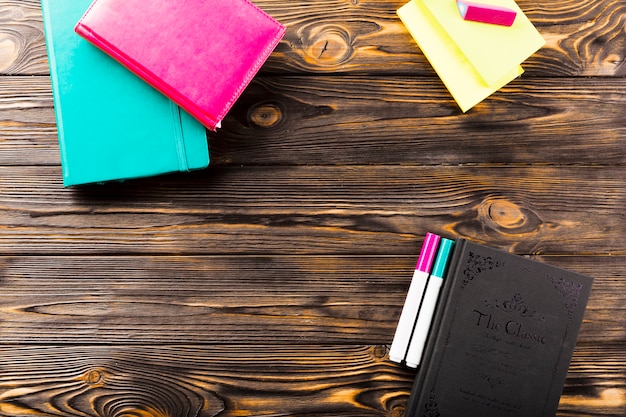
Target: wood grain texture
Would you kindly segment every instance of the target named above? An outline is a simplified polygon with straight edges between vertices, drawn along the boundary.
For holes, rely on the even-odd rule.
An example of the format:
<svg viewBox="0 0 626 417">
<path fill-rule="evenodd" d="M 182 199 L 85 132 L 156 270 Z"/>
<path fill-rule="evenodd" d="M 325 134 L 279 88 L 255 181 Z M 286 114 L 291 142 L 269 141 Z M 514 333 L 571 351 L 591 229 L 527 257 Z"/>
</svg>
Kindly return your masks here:
<svg viewBox="0 0 626 417">
<path fill-rule="evenodd" d="M 336 345 L 287 347 L 279 348 L 262 345 L 232 345 L 227 347 L 164 346 L 160 347 L 58 347 L 0 348 L 0 368 L 4 371 L 0 376 L 0 406 L 3 416 L 47 416 L 51 415 L 116 416 L 253 416 L 275 415 L 274 410 L 280 410 L 280 415 L 353 416 L 402 416 L 414 373 L 388 361 L 385 346 L 346 346 Z M 559 417 L 587 415 L 621 416 L 626 406 L 626 389 L 624 367 L 626 360 L 624 352 L 612 346 L 607 345 L 597 349 L 577 348 L 560 405 Z M 586 366 L 592 361 L 598 365 L 593 367 Z"/>
<path fill-rule="evenodd" d="M 12 74 L 19 75 L 42 74 L 49 72 L 46 53 L 40 4 L 38 0 L 0 0 L 0 74 Z"/>
<path fill-rule="evenodd" d="M 566 417 L 600 415 L 619 417 L 626 414 L 626 367 L 624 361 L 626 357 L 624 347 L 619 345 L 612 347 L 607 345 L 601 346 L 588 346 L 584 344 L 578 344 L 568 372 L 568 376 L 561 399 L 557 416 Z M 615 352 L 607 355 L 607 351 Z"/>
<path fill-rule="evenodd" d="M 0 230 L 0 251 L 6 254 L 129 253 L 284 254 L 286 249 L 293 254 L 412 254 L 427 230 L 454 236 L 463 236 L 498 247 L 507 247 L 518 253 L 619 253 L 626 226 L 622 220 L 626 191 L 623 186 L 625 167 L 451 167 L 369 165 L 365 166 L 235 167 L 143 180 L 127 184 L 113 184 L 75 189 L 62 189 L 60 167 L 0 167 L 0 213 L 5 227 Z"/>
<path fill-rule="evenodd" d="M 89 348 L 77 349 L 54 348 L 10 353 L 17 361 L 2 367 L 19 378 L 27 368 L 50 370 L 48 374 L 15 381 L 20 386 L 33 383 L 37 389 L 8 391 L 0 401 L 0 406 L 16 404 L 8 415 L 32 414 L 133 416 L 236 416 L 273 414 L 270 410 L 282 409 L 282 415 L 300 415 L 309 413 L 323 415 L 385 415 L 386 407 L 395 407 L 405 392 L 397 391 L 398 386 L 407 386 L 408 374 L 386 364 L 381 354 L 386 349 L 366 346 L 345 347 L 335 346 L 308 348 L 269 348 L 261 346 L 231 346 L 227 348 L 193 348 L 179 347 L 116 349 Z M 0 376 L 0 390 L 13 384 Z M 363 392 L 353 388 L 366 383 L 370 390 Z M 48 359 L 41 360 L 42 352 Z"/>
<path fill-rule="evenodd" d="M 60 164 L 60 158 L 54 109 L 53 105 L 51 85 L 49 77 L 0 77 L 0 143 L 2 147 L 0 151 L 0 164 L 6 166 L 23 165 Z"/>
<path fill-rule="evenodd" d="M 621 92 L 626 89 L 626 79 L 553 79 L 521 78 L 511 83 L 465 114 L 461 113 L 439 79 L 407 77 L 301 77 L 259 78 L 237 103 L 234 112 L 224 120 L 224 129 L 209 135 L 215 163 L 250 164 L 354 164 L 365 163 L 408 164 L 529 164 L 623 164 L 626 129 L 626 97 Z M 589 152 L 589 143 L 594 143 L 595 152 Z"/>
<path fill-rule="evenodd" d="M 198 343 L 214 345 L 272 342 L 283 345 L 337 343 L 390 344 L 408 288 L 416 256 L 284 256 L 241 256 L 75 257 L 21 256 L 0 258 L 2 297 L 0 301 L 0 329 L 4 343 L 28 343 L 34 340 L 48 344 Z M 619 343 L 626 339 L 623 318 L 626 314 L 626 258 L 622 256 L 542 256 L 537 260 L 590 275 L 596 280 L 579 338 L 581 342 Z"/>
<path fill-rule="evenodd" d="M 55 118 L 39 0 L 0 0 L 0 417 L 356 416 L 402 417 L 415 373 L 388 361 L 387 354 L 424 234 L 429 230 L 450 237 L 463 237 L 594 277 L 594 284 L 559 407 L 558 417 L 626 416 L 626 261 L 624 209 L 626 205 L 626 2 L 621 0 L 522 0 L 518 3 L 545 38 L 546 45 L 523 64 L 526 73 L 463 115 L 395 14 L 407 0 L 253 0 L 288 27 L 284 39 L 225 119 L 221 130 L 209 134 L 212 164 L 204 171 L 72 189 L 62 188 Z"/>
<path fill-rule="evenodd" d="M 263 72 L 300 74 L 305 73 L 386 73 L 424 75 L 433 75 L 432 69 L 396 15 L 396 11 L 406 0 L 387 1 L 381 0 L 330 0 L 313 2 L 302 0 L 287 3 L 281 0 L 255 0 L 256 4 L 287 26 L 287 33 L 264 67 Z M 540 51 L 525 62 L 524 66 L 529 76 L 626 76 L 625 52 L 626 36 L 623 30 L 622 16 L 626 9 L 624 2 L 612 0 L 554 1 L 520 0 L 518 4 L 548 42 Z M 44 75 L 48 72 L 43 34 L 43 27 L 38 0 L 0 0 L 0 74 Z"/>
</svg>

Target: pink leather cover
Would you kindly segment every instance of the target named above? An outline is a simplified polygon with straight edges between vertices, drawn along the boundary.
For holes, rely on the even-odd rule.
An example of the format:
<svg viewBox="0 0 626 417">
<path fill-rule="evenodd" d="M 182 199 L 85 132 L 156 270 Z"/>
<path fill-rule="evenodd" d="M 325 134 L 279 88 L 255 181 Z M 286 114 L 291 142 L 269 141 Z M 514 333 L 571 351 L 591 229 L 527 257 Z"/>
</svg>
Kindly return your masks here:
<svg viewBox="0 0 626 417">
<path fill-rule="evenodd" d="M 211 130 L 215 129 L 284 35 L 285 27 L 247 0 L 164 0 L 151 2 L 146 0 L 96 0 L 75 27 L 77 33 L 100 48 L 178 104 Z"/>
</svg>

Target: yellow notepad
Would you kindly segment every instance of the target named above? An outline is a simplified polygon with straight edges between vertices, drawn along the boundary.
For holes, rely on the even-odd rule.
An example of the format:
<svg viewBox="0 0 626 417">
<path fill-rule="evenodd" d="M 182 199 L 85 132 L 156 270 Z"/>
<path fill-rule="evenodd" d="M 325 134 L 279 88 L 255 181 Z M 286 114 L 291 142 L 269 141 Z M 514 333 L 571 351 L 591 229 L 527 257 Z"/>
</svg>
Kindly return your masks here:
<svg viewBox="0 0 626 417">
<path fill-rule="evenodd" d="M 499 26 L 463 20 L 457 8 L 455 0 L 413 0 L 400 8 L 397 13 L 463 112 L 469 109 L 523 73 L 520 63 L 546 43 L 541 36 L 517 6 L 513 0 L 489 0 L 494 4 L 512 8 L 519 13 L 512 27 Z M 498 39 L 494 39 L 494 26 L 501 31 L 511 31 Z"/>
<path fill-rule="evenodd" d="M 525 60 L 545 44 L 545 41 L 514 0 L 480 0 L 481 2 L 504 7 L 516 11 L 517 15 L 512 26 L 508 27 L 499 25 L 468 21 L 464 20 L 460 14 L 455 0 L 422 0 L 423 3 L 451 39 L 462 51 L 488 85 L 495 83 L 499 80 L 513 68 Z"/>
</svg>

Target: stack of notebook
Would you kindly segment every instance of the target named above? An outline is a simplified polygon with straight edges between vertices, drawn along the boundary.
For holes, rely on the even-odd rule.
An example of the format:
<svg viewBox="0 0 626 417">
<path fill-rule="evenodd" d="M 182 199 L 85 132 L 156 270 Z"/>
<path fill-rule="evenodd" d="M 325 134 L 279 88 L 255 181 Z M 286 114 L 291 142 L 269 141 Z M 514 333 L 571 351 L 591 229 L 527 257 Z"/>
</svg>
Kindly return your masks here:
<svg viewBox="0 0 626 417">
<path fill-rule="evenodd" d="M 521 63 L 544 45 L 545 41 L 514 0 L 475 0 L 479 3 L 450 0 L 411 0 L 396 12 L 463 112 L 468 110 L 487 97 L 523 73 Z M 494 19 L 489 23 L 489 19 L 468 20 L 468 6 L 475 8 L 481 7 L 508 11 L 504 16 L 514 16 L 514 20 L 505 22 Z"/>
<path fill-rule="evenodd" d="M 414 386 L 409 399 L 406 416 L 435 417 L 471 416 L 492 417 L 552 417 L 556 412 L 592 285 L 591 277 L 562 269 L 462 239 L 454 241 L 429 233 L 424 242 L 390 350 L 390 360 L 418 369 Z"/>
<path fill-rule="evenodd" d="M 217 130 L 221 121 L 283 36 L 285 27 L 247 0 L 162 0 L 153 4 L 145 0 L 65 0 L 42 0 L 42 5 L 64 181 L 65 186 L 151 176 L 165 173 L 202 169 L 209 165 L 209 156 L 206 129 Z"/>
</svg>

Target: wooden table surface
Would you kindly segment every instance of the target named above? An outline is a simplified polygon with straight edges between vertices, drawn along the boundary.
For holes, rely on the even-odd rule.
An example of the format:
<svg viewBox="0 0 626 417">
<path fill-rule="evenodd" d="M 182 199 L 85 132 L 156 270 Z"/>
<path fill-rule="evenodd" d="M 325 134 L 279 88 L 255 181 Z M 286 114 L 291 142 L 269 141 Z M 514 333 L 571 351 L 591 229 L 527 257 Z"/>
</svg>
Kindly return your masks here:
<svg viewBox="0 0 626 417">
<path fill-rule="evenodd" d="M 38 0 L 0 0 L 0 416 L 402 416 L 415 373 L 388 361 L 387 354 L 424 234 L 429 230 L 453 238 L 464 237 L 596 278 L 559 408 L 559 416 L 626 416 L 626 0 L 522 0 L 518 3 L 548 42 L 523 65 L 527 72 L 464 115 L 459 110 L 394 12 L 406 1 L 362 0 L 254 0 L 257 4 L 288 27 L 285 37 L 216 133 L 209 133 L 212 164 L 204 171 L 73 189 L 63 189 L 55 120 L 40 6 Z"/>
</svg>

